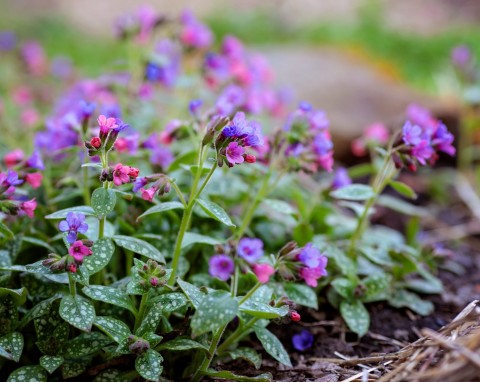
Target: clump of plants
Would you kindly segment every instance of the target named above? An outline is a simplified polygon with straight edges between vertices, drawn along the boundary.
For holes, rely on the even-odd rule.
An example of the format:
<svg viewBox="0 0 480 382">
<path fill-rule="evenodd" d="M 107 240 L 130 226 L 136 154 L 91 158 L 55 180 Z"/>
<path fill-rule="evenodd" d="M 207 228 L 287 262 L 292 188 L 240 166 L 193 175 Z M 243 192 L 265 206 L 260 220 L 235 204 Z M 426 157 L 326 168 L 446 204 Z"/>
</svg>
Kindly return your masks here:
<svg viewBox="0 0 480 382">
<path fill-rule="evenodd" d="M 438 293 L 443 286 L 431 271 L 431 256 L 415 241 L 388 227 L 369 225 L 370 214 L 379 205 L 416 217 L 426 212 L 400 198 L 383 193 L 388 186 L 404 198 L 415 198 L 415 192 L 396 178 L 401 171 L 434 164 L 440 152 L 454 155 L 453 138 L 443 123 L 418 106 L 409 107 L 405 124 L 392 134 L 382 125 L 373 125 L 353 144 L 356 155 L 370 153 L 371 163 L 346 170 L 335 165 L 328 117 L 305 101 L 291 112 L 287 92 L 273 88 L 273 75 L 263 57 L 250 53 L 236 37 L 228 36 L 216 47 L 209 29 L 188 11 L 175 20 L 159 15 L 149 8 L 141 8 L 136 14 L 123 17 L 116 25 L 117 36 L 128 46 L 129 57 L 97 79 L 85 79 L 66 73 L 58 99 L 46 102 L 41 90 L 50 77 L 47 70 L 49 63 L 40 45 L 30 42 L 17 47 L 14 36 L 4 34 L 0 40 L 6 59 L 24 65 L 18 83 L 13 83 L 2 115 L 6 121 L 24 121 L 25 107 L 39 115 L 29 128 L 36 129 L 33 151 L 27 156 L 20 148 L 4 153 L 0 175 L 0 300 L 0 364 L 9 381 L 34 380 L 60 380 L 79 376 L 96 381 L 169 380 L 199 381 L 206 377 L 244 381 L 271 381 L 270 373 L 242 376 L 228 370 L 228 362 L 242 358 L 261 371 L 262 356 L 246 339 L 258 340 L 267 355 L 290 367 L 290 356 L 271 329 L 300 321 L 303 308 L 319 309 L 319 296 L 338 309 L 350 329 L 362 337 L 369 328 L 368 302 L 384 300 L 396 307 L 407 307 L 420 314 L 430 314 L 433 305 L 415 293 Z M 313 345 L 312 335 L 305 331 L 293 335 L 293 346 L 301 352 Z M 371 175 L 370 185 L 353 183 L 351 178 Z"/>
</svg>

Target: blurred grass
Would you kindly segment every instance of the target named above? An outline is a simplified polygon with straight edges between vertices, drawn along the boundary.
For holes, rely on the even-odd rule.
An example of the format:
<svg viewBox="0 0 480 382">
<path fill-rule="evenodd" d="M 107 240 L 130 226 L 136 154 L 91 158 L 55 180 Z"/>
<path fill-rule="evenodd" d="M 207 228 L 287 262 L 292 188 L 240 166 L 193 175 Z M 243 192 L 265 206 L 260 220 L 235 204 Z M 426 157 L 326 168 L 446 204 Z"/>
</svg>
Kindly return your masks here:
<svg viewBox="0 0 480 382">
<path fill-rule="evenodd" d="M 362 11 L 358 21 L 354 23 L 343 22 L 339 20 L 294 28 L 286 27 L 282 20 L 276 19 L 270 15 L 255 11 L 238 14 L 231 11 L 221 12 L 209 18 L 208 23 L 219 38 L 229 33 L 237 36 L 249 44 L 269 44 L 296 43 L 334 46 L 352 51 L 359 57 L 367 58 L 372 64 L 376 64 L 379 68 L 420 88 L 432 91 L 435 87 L 434 75 L 448 66 L 451 48 L 459 44 L 467 44 L 480 58 L 480 26 L 448 30 L 434 36 L 420 36 L 397 31 L 390 29 L 383 24 L 378 6 L 367 6 Z M 70 57 L 75 64 L 85 75 L 92 76 L 101 74 L 106 65 L 125 58 L 126 51 L 124 45 L 114 39 L 105 37 L 101 38 L 93 37 L 73 28 L 61 20 L 52 16 L 27 20 L 13 19 L 6 16 L 9 12 L 3 12 L 0 5 L 0 30 L 10 29 L 15 31 L 22 40 L 32 38 L 41 41 L 50 57 L 60 55 Z"/>
</svg>

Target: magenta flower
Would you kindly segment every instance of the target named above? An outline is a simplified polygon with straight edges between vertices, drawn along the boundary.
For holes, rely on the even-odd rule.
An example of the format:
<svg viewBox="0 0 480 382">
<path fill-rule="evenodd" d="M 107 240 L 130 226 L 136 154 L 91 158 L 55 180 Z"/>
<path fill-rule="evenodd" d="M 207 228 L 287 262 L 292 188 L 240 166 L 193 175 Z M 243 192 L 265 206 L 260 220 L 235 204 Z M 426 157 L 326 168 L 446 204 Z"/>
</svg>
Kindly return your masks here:
<svg viewBox="0 0 480 382">
<path fill-rule="evenodd" d="M 212 33 L 208 27 L 200 22 L 194 15 L 193 13 L 186 9 L 181 16 L 181 21 L 183 25 L 183 30 L 181 31 L 180 40 L 187 46 L 198 48 L 205 48 L 209 47 L 212 43 L 213 37 Z"/>
<path fill-rule="evenodd" d="M 66 220 L 61 221 L 59 224 L 59 230 L 63 232 L 68 232 L 66 239 L 69 243 L 73 243 L 76 241 L 78 233 L 85 234 L 88 229 L 88 225 L 85 221 L 85 215 L 80 213 L 70 212 L 67 215 Z"/>
<path fill-rule="evenodd" d="M 147 201 L 152 202 L 156 192 L 158 191 L 158 188 L 154 186 L 151 187 L 147 189 L 143 188 L 140 189 L 142 199 L 146 200 Z"/>
<path fill-rule="evenodd" d="M 387 128 L 381 123 L 374 123 L 366 128 L 364 132 L 364 136 L 365 140 L 370 141 L 372 141 L 381 144 L 385 144 L 388 142 L 389 136 L 389 132 Z"/>
<path fill-rule="evenodd" d="M 314 339 L 313 335 L 307 330 L 301 330 L 303 331 L 298 334 L 292 336 L 292 343 L 294 348 L 299 351 L 304 351 L 312 347 Z"/>
<path fill-rule="evenodd" d="M 98 118 L 98 124 L 100 128 L 100 132 L 101 136 L 106 136 L 109 132 L 111 130 L 117 127 L 118 127 L 116 118 L 108 118 L 104 115 L 100 115 Z"/>
<path fill-rule="evenodd" d="M 320 252 L 317 248 L 313 247 L 311 243 L 309 243 L 305 245 L 301 251 L 297 256 L 297 260 L 298 260 L 309 268 L 315 268 L 319 266 L 322 260 L 321 260 L 323 256 L 322 256 Z"/>
<path fill-rule="evenodd" d="M 226 150 L 226 157 L 229 163 L 233 165 L 236 164 L 240 164 L 244 162 L 244 159 L 243 154 L 245 153 L 245 149 L 236 142 L 230 142 L 227 147 Z"/>
<path fill-rule="evenodd" d="M 36 189 L 40 187 L 43 179 L 43 175 L 39 172 L 35 172 L 37 173 L 30 173 L 25 175 L 25 181 L 34 189 Z"/>
<path fill-rule="evenodd" d="M 33 218 L 34 216 L 34 212 L 37 206 L 37 202 L 36 202 L 35 198 L 32 199 L 28 201 L 20 203 L 20 210 L 28 216 L 28 217 Z"/>
<path fill-rule="evenodd" d="M 116 186 L 119 186 L 125 183 L 129 183 L 137 178 L 139 171 L 138 169 L 131 167 L 122 165 L 121 162 L 114 167 L 113 174 L 113 181 Z"/>
<path fill-rule="evenodd" d="M 326 267 L 328 260 L 325 256 L 322 256 L 320 266 L 313 268 L 301 268 L 299 271 L 299 277 L 303 279 L 307 285 L 313 287 L 317 287 L 318 283 L 318 279 L 322 277 L 327 275 Z"/>
<path fill-rule="evenodd" d="M 239 242 L 237 247 L 237 251 L 238 255 L 249 263 L 252 264 L 258 261 L 262 257 L 264 253 L 263 248 L 263 241 L 257 238 L 242 238 Z"/>
<path fill-rule="evenodd" d="M 82 240 L 77 240 L 70 246 L 69 250 L 69 254 L 74 258 L 76 263 L 80 265 L 83 263 L 84 257 L 89 256 L 93 253 L 92 252 L 90 248 L 83 244 Z"/>
<path fill-rule="evenodd" d="M 18 164 L 24 160 L 24 152 L 20 149 L 16 149 L 12 151 L 11 151 L 6 154 L 5 155 L 3 159 L 5 164 L 7 168 L 12 167 Z"/>
<path fill-rule="evenodd" d="M 233 273 L 234 269 L 234 263 L 232 259 L 226 255 L 222 254 L 218 255 L 215 255 L 210 258 L 209 263 L 209 274 L 213 277 L 219 278 L 220 280 L 227 281 Z"/>
<path fill-rule="evenodd" d="M 252 270 L 257 277 L 260 283 L 264 284 L 269 282 L 270 278 L 275 272 L 275 271 L 274 267 L 269 264 L 263 263 L 261 264 L 253 264 L 252 269 Z"/>
</svg>

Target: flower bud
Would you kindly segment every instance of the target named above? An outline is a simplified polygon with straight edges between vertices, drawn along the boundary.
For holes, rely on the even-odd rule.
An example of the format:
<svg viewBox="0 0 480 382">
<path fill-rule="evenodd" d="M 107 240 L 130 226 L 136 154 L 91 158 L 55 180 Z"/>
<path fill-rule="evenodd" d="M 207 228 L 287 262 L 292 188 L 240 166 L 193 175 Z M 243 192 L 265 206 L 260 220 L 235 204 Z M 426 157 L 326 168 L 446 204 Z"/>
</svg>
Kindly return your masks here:
<svg viewBox="0 0 480 382">
<path fill-rule="evenodd" d="M 77 264 L 76 264 L 73 262 L 68 264 L 67 263 L 66 270 L 71 273 L 76 273 L 78 268 L 77 269 Z"/>
<path fill-rule="evenodd" d="M 256 162 L 256 158 L 255 156 L 250 154 L 246 154 L 245 156 L 244 154 L 244 158 L 247 163 L 254 163 Z"/>
<path fill-rule="evenodd" d="M 403 168 L 404 165 L 402 160 L 400 156 L 395 153 L 392 155 L 392 159 L 394 163 L 396 169 L 400 169 Z"/>
<path fill-rule="evenodd" d="M 290 314 L 290 316 L 292 320 L 292 321 L 297 322 L 301 320 L 301 317 L 299 313 L 295 311 L 292 311 Z"/>
<path fill-rule="evenodd" d="M 290 241 L 281 248 L 279 252 L 279 255 L 282 256 L 288 255 L 288 254 L 296 249 L 297 249 L 297 243 L 293 241 Z"/>
<path fill-rule="evenodd" d="M 93 148 L 98 149 L 101 147 L 102 143 L 99 137 L 94 137 L 90 140 L 90 144 Z"/>
<path fill-rule="evenodd" d="M 135 354 L 139 355 L 145 353 L 150 347 L 149 342 L 143 339 L 133 335 L 132 335 L 128 337 L 129 347 L 129 351 Z"/>
</svg>

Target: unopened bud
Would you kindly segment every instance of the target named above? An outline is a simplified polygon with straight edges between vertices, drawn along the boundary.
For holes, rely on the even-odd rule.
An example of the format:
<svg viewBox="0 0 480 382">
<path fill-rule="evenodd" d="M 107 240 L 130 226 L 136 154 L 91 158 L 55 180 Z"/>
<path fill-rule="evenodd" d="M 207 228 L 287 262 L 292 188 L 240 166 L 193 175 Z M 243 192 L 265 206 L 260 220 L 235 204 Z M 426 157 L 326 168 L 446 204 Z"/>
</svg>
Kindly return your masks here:
<svg viewBox="0 0 480 382">
<path fill-rule="evenodd" d="M 84 239 L 82 241 L 83 245 L 84 245 L 90 248 L 94 245 L 94 242 L 92 240 Z"/>
<path fill-rule="evenodd" d="M 254 163 L 256 162 L 256 158 L 255 156 L 250 154 L 246 154 L 244 157 L 245 161 L 248 163 Z"/>
<path fill-rule="evenodd" d="M 99 137 L 93 137 L 90 141 L 90 145 L 96 149 L 100 148 L 102 144 L 102 143 Z"/>
<path fill-rule="evenodd" d="M 398 156 L 395 152 L 393 155 L 392 153 L 392 159 L 394 163 L 396 169 L 400 169 L 403 168 L 404 165 L 402 160 L 399 155 Z"/>
<path fill-rule="evenodd" d="M 297 249 L 297 243 L 293 241 L 291 241 L 286 244 L 280 249 L 279 254 L 280 256 L 284 256 Z"/>
<path fill-rule="evenodd" d="M 151 277 L 150 280 L 150 285 L 153 287 L 157 287 L 159 284 L 159 279 L 156 277 Z"/>
<path fill-rule="evenodd" d="M 66 270 L 71 273 L 76 273 L 78 268 L 77 269 L 77 265 L 73 262 L 68 264 L 67 263 Z"/>
<path fill-rule="evenodd" d="M 299 313 L 295 311 L 292 311 L 290 314 L 290 316 L 292 320 L 292 321 L 297 322 L 301 320 L 301 317 Z"/>
</svg>

